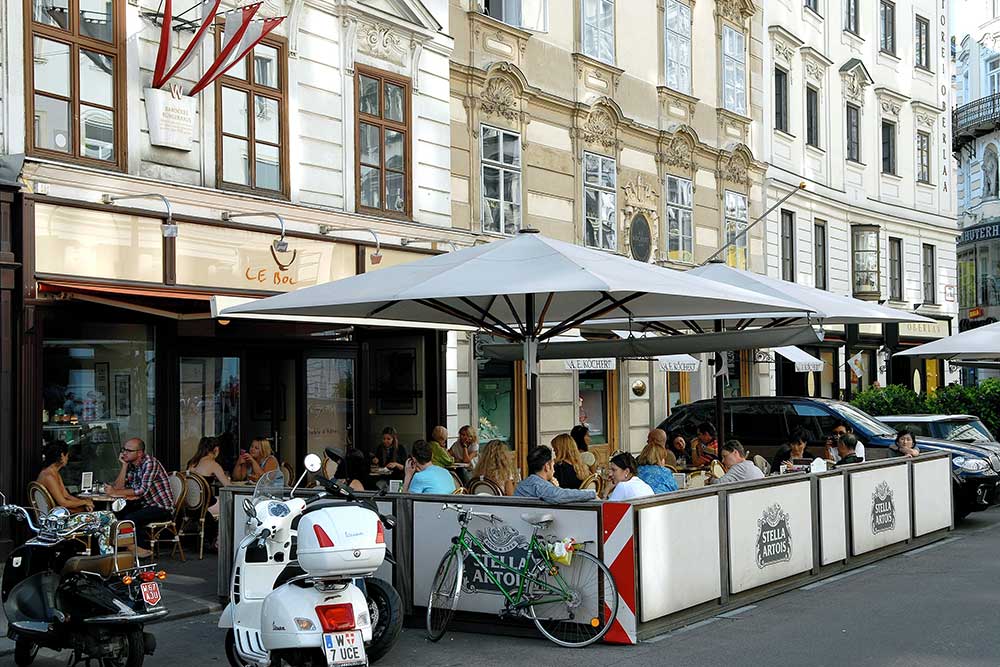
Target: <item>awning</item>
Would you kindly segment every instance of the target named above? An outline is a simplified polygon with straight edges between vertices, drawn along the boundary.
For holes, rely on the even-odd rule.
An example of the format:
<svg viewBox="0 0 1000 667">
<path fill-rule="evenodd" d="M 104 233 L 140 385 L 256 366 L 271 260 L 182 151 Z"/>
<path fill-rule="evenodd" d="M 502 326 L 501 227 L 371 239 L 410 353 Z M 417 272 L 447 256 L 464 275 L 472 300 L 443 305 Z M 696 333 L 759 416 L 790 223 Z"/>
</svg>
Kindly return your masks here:
<svg viewBox="0 0 1000 667">
<path fill-rule="evenodd" d="M 701 361 L 693 356 L 686 354 L 678 354 L 676 355 L 661 355 L 656 357 L 656 359 L 659 370 L 666 372 L 696 372 L 700 369 Z"/>
<path fill-rule="evenodd" d="M 287 315 L 276 313 L 261 314 L 240 312 L 236 313 L 227 312 L 232 308 L 253 302 L 258 299 L 215 295 L 211 297 L 211 314 L 214 319 L 234 319 L 261 320 L 275 322 L 289 322 L 351 326 L 387 327 L 432 330 L 475 331 L 474 327 L 455 324 L 448 325 L 426 322 L 416 322 L 370 318 L 330 317 L 319 316 Z"/>
<path fill-rule="evenodd" d="M 796 372 L 815 372 L 822 371 L 824 366 L 823 361 L 805 352 L 800 348 L 793 346 L 773 347 L 772 349 L 777 353 L 786 359 L 794 363 Z"/>
<path fill-rule="evenodd" d="M 90 303 L 124 309 L 177 320 L 196 319 L 207 319 L 210 315 L 210 302 L 212 295 L 208 293 L 180 290 L 175 288 L 142 287 L 127 285 L 94 284 L 47 280 L 38 280 L 38 293 L 44 296 L 48 294 L 52 298 Z"/>
</svg>

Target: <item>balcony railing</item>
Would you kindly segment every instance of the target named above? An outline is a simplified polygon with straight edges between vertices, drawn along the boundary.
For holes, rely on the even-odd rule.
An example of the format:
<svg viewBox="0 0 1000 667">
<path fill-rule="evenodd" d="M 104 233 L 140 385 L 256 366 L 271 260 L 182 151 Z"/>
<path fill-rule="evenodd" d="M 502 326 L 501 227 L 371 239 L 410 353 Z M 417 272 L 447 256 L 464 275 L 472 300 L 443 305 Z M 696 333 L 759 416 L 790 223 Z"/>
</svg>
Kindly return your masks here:
<svg viewBox="0 0 1000 667">
<path fill-rule="evenodd" d="M 1000 94 L 995 94 L 988 97 L 984 97 L 956 108 L 953 112 L 952 126 L 953 134 L 953 149 L 957 154 L 963 146 L 973 141 L 978 137 L 1000 128 Z"/>
</svg>

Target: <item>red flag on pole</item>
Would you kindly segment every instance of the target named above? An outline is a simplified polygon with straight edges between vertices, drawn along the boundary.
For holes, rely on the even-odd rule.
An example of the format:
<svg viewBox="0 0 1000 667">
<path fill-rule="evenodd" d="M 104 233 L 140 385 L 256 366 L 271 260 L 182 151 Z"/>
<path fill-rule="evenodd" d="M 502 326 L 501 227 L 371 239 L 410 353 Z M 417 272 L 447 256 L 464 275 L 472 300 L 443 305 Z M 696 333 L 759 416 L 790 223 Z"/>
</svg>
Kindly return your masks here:
<svg viewBox="0 0 1000 667">
<path fill-rule="evenodd" d="M 283 21 L 285 17 L 276 17 L 257 22 L 244 34 L 241 46 L 242 48 L 234 58 L 229 63 L 224 65 L 205 85 L 209 85 L 223 75 L 230 69 L 236 66 L 259 43 Z"/>
<path fill-rule="evenodd" d="M 164 83 L 163 79 L 163 74 L 166 68 L 171 48 L 170 40 L 170 36 L 172 21 L 172 0 L 165 0 L 164 7 L 163 21 L 160 33 L 160 37 L 153 78 L 153 87 L 158 88 Z"/>
<path fill-rule="evenodd" d="M 153 87 L 159 88 L 165 85 L 175 75 L 184 69 L 192 59 L 205 36 L 213 25 L 214 18 L 221 4 L 221 0 L 202 0 L 200 11 L 201 23 L 194 36 L 176 64 L 170 67 L 170 47 L 161 34 L 160 52 L 157 57 L 157 69 L 154 74 Z M 170 7 L 170 0 L 165 0 L 165 15 Z M 161 57 L 164 61 L 164 65 L 161 70 Z"/>
<path fill-rule="evenodd" d="M 213 63 L 194 86 L 188 94 L 194 96 L 212 82 L 222 70 L 227 69 L 235 60 L 231 57 L 242 51 L 243 38 L 251 26 L 253 18 L 263 3 L 256 3 L 226 13 L 226 21 L 224 31 L 224 41 L 221 51 Z"/>
</svg>

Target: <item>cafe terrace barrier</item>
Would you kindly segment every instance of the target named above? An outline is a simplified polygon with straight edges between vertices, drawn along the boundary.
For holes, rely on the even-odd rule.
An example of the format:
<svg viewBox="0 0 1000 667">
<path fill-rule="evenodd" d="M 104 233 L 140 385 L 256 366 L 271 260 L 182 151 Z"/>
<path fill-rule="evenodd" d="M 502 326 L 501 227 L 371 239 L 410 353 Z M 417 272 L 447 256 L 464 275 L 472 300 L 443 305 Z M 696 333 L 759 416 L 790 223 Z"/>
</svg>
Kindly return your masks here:
<svg viewBox="0 0 1000 667">
<path fill-rule="evenodd" d="M 504 525 L 473 521 L 469 528 L 514 568 L 523 559 L 531 527 L 521 519 L 521 513 L 543 508 L 555 518 L 543 534 L 574 538 L 609 565 L 619 590 L 619 611 L 606 642 L 633 643 L 748 603 L 942 538 L 953 526 L 951 465 L 947 454 L 934 453 L 911 459 L 885 459 L 817 474 L 791 474 L 742 483 L 693 489 L 620 503 L 583 503 L 555 506 L 525 499 L 487 496 L 417 496 L 390 494 L 379 500 L 381 509 L 397 516 L 397 527 L 386 536 L 396 564 L 386 562 L 377 575 L 392 581 L 402 597 L 407 614 L 421 622 L 434 570 L 459 528 L 455 512 L 441 510 L 443 502 L 457 502 L 502 517 Z M 454 627 L 494 633 L 535 634 L 532 626 L 496 619 L 504 601 L 490 581 L 472 564 L 466 564 L 466 587 L 479 593 L 462 595 Z M 220 554 L 231 553 L 246 529 L 241 497 L 252 492 L 250 487 L 228 487 L 222 491 Z M 227 597 L 231 560 L 219 557 L 219 596 Z M 503 582 L 507 573 L 498 569 L 493 571 Z"/>
</svg>

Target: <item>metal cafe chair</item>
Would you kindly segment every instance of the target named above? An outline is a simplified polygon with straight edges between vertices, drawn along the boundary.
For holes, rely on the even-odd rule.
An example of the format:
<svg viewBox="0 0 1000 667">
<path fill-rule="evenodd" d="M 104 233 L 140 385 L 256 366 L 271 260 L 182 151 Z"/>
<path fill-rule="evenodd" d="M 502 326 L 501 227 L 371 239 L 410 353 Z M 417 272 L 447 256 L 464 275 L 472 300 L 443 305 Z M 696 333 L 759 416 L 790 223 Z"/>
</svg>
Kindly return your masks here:
<svg viewBox="0 0 1000 667">
<path fill-rule="evenodd" d="M 474 495 L 481 495 L 504 496 L 503 490 L 494 482 L 484 476 L 479 476 L 472 480 L 468 486 L 468 493 Z"/>
<path fill-rule="evenodd" d="M 164 541 L 174 545 L 171 552 L 172 557 L 175 551 L 179 551 L 181 560 L 186 561 L 179 536 L 179 524 L 185 505 L 185 499 L 187 491 L 186 482 L 186 477 L 184 473 L 175 471 L 170 474 L 169 481 L 171 492 L 174 498 L 173 514 L 169 520 L 150 523 L 145 527 L 149 532 L 150 545 L 155 554 L 158 550 L 158 545 Z"/>
<path fill-rule="evenodd" d="M 36 517 L 40 518 L 48 514 L 51 510 L 57 506 L 49 491 L 40 483 L 33 481 L 28 483 L 28 495 L 30 504 L 35 511 Z M 82 533 L 72 535 L 72 539 L 80 544 L 89 551 L 91 547 L 89 536 Z"/>
<path fill-rule="evenodd" d="M 199 559 L 203 559 L 205 528 L 207 510 L 213 499 L 212 489 L 208 481 L 201 474 L 191 471 L 180 473 L 186 477 L 186 489 L 184 506 L 181 515 L 179 538 L 193 536 L 199 538 Z"/>
</svg>

